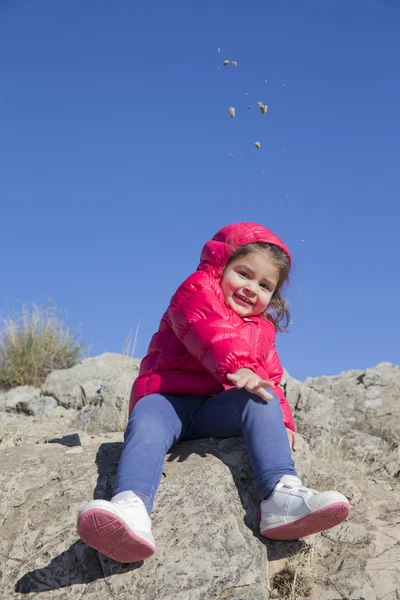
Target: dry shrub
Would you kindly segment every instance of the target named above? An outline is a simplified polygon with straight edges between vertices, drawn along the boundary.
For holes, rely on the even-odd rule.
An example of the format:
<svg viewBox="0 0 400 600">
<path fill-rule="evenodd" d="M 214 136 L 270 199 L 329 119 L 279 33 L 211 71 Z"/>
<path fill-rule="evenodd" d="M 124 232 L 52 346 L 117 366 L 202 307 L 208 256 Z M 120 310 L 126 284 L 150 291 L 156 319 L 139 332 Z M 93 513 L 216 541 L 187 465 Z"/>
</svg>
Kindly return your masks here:
<svg viewBox="0 0 400 600">
<path fill-rule="evenodd" d="M 7 389 L 23 385 L 31 385 L 39 388 L 44 382 L 47 375 L 52 371 L 58 369 L 70 368 L 79 362 L 82 351 L 82 346 L 71 334 L 61 313 L 51 304 L 41 307 L 34 304 L 30 307 L 22 306 L 22 314 L 3 319 L 0 334 L 0 388 Z"/>
<path fill-rule="evenodd" d="M 295 600 L 299 597 L 307 597 L 312 591 L 315 579 L 315 571 L 313 562 L 314 548 L 314 544 L 312 540 L 310 546 L 301 551 L 287 560 L 284 567 L 272 577 L 271 588 L 277 591 L 281 600 Z"/>
</svg>

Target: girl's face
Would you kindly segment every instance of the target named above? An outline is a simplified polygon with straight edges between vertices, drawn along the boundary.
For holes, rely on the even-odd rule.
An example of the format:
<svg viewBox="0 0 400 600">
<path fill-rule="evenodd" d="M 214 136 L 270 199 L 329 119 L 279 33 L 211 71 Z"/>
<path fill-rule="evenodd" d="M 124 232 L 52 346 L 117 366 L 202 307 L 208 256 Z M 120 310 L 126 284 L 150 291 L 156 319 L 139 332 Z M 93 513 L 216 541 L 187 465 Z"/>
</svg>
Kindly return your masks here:
<svg viewBox="0 0 400 600">
<path fill-rule="evenodd" d="M 221 285 L 224 296 L 225 302 L 232 309 L 241 317 L 246 317 L 259 315 L 265 310 L 269 303 L 275 290 L 279 280 L 279 272 L 278 268 L 273 261 L 263 254 L 257 252 L 253 252 L 244 257 L 233 260 L 225 270 L 221 280 Z"/>
</svg>

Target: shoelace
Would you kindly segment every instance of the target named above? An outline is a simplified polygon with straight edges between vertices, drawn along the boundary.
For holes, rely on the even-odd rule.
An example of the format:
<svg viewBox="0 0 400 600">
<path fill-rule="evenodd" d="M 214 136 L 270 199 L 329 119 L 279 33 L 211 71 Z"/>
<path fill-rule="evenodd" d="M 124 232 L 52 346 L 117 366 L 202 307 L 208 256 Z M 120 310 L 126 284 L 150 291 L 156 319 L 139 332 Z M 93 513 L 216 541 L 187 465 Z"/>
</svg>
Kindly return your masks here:
<svg viewBox="0 0 400 600">
<path fill-rule="evenodd" d="M 291 489 L 304 495 L 305 495 L 311 492 L 314 495 L 320 493 L 316 490 L 310 488 L 306 488 L 301 486 L 298 486 L 288 483 L 285 484 L 283 484 L 283 487 L 287 489 Z"/>
<path fill-rule="evenodd" d="M 114 502 L 113 503 L 117 505 L 121 505 L 128 508 L 132 507 L 137 507 L 141 505 L 141 500 L 138 498 L 134 498 L 130 499 L 121 499 Z"/>
</svg>

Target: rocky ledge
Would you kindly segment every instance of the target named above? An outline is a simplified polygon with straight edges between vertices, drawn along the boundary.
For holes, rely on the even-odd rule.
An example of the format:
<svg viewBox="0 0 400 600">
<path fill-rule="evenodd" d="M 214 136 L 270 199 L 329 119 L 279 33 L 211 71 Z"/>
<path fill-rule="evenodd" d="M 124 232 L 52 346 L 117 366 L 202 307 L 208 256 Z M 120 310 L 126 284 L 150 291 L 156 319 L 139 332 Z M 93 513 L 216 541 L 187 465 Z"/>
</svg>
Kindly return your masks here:
<svg viewBox="0 0 400 600">
<path fill-rule="evenodd" d="M 138 361 L 119 355 L 107 354 L 86 360 L 71 369 L 51 373 L 42 389 L 22 387 L 0 394 L 0 452 L 1 596 L 3 600 L 30 598 L 46 599 L 185 600 L 266 600 L 270 598 L 328 600 L 394 600 L 400 598 L 400 508 L 399 415 L 400 368 L 385 362 L 364 372 L 350 371 L 334 377 L 322 377 L 299 382 L 286 375 L 283 384 L 303 437 L 295 457 L 298 470 L 306 484 L 319 489 L 338 489 L 348 496 L 353 507 L 349 520 L 337 528 L 295 543 L 268 542 L 259 536 L 257 518 L 258 500 L 252 486 L 252 475 L 241 438 L 222 440 L 209 439 L 179 444 L 168 456 L 153 516 L 153 528 L 158 552 L 147 561 L 128 565 L 117 564 L 84 545 L 77 536 L 75 526 L 77 511 L 89 498 L 110 498 L 120 452 L 130 386 L 138 370 Z"/>
</svg>

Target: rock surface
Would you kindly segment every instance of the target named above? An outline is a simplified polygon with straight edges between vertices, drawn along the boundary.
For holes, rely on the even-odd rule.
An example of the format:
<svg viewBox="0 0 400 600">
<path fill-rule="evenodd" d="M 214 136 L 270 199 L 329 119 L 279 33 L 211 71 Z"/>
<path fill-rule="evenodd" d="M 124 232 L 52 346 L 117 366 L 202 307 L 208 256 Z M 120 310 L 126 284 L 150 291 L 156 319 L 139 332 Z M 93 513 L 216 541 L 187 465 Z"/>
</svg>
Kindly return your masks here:
<svg viewBox="0 0 400 600">
<path fill-rule="evenodd" d="M 7 412 L 19 412 L 34 416 L 47 414 L 56 408 L 58 405 L 57 401 L 52 397 L 41 393 L 41 390 L 30 386 L 19 386 L 7 392 L 3 401 Z"/>
<path fill-rule="evenodd" d="M 321 442 L 334 436 L 338 438 L 357 430 L 378 437 L 389 443 L 400 439 L 399 401 L 400 393 L 400 366 L 385 362 L 364 371 L 348 371 L 336 376 L 309 378 L 303 383 L 286 376 L 282 383 L 288 400 L 294 410 L 295 418 L 299 430 L 306 430 L 308 438 Z"/>
<path fill-rule="evenodd" d="M 112 353 L 105 353 L 98 357 L 84 359 L 81 363 L 69 369 L 55 371 L 49 374 L 44 385 L 43 393 L 53 397 L 57 400 L 58 404 L 66 408 L 81 410 L 80 417 L 81 427 L 90 432 L 97 433 L 101 431 L 109 432 L 123 430 L 126 422 L 129 399 L 132 383 L 137 376 L 140 363 L 138 359 Z"/>
<path fill-rule="evenodd" d="M 321 534 L 293 543 L 267 542 L 259 536 L 257 518 L 258 503 L 242 438 L 180 443 L 168 456 L 152 519 L 157 548 L 156 555 L 143 563 L 119 565 L 81 543 L 74 530 L 78 509 L 90 498 L 110 498 L 121 448 L 122 432 L 126 419 L 126 397 L 123 392 L 125 383 L 137 370 L 137 363 L 118 355 L 104 355 L 49 379 L 40 394 L 57 400 L 57 407 L 45 414 L 24 414 L 7 408 L 8 397 L 2 396 L 0 430 L 0 564 L 0 599 L 7 600 L 33 597 L 44 600 L 81 598 L 131 600 L 253 600 L 310 598 L 314 600 L 391 600 L 400 599 L 400 469 L 397 431 L 400 409 L 395 400 L 400 368 L 385 363 L 365 372 L 348 372 L 333 378 L 319 378 L 301 383 L 288 377 L 284 384 L 302 432 L 312 444 L 301 440 L 295 463 L 304 483 L 318 489 L 338 489 L 349 497 L 353 509 L 347 523 Z M 110 425 L 98 411 L 82 429 L 82 417 L 89 406 L 100 410 L 105 405 L 114 406 L 116 432 L 106 432 Z M 78 391 L 80 385 L 85 391 L 85 405 Z M 384 410 L 391 410 L 391 424 L 384 416 Z M 97 392 L 101 373 L 102 401 Z"/>
<path fill-rule="evenodd" d="M 241 439 L 183 443 L 168 457 L 153 519 L 157 550 L 155 557 L 142 564 L 121 566 L 85 546 L 77 537 L 75 530 L 76 515 L 84 499 L 110 497 L 122 444 L 109 441 L 103 433 L 99 445 L 66 447 L 61 444 L 44 444 L 4 450 L 0 486 L 3 491 L 0 513 L 4 558 L 2 588 L 6 598 L 23 598 L 25 594 L 35 592 L 38 597 L 67 598 L 73 593 L 86 598 L 150 598 L 202 600 L 206 598 L 223 598 L 261 600 L 266 598 L 268 568 L 266 544 L 258 539 L 256 518 L 258 506 L 249 476 L 250 472 L 245 450 Z M 15 470 L 15 461 L 25 468 Z M 26 478 L 26 473 L 36 474 Z"/>
</svg>

